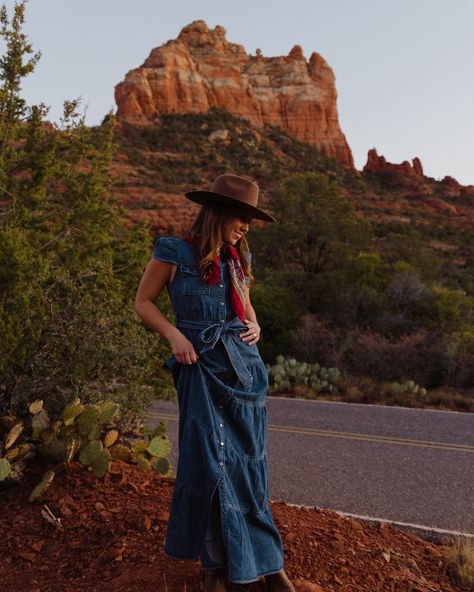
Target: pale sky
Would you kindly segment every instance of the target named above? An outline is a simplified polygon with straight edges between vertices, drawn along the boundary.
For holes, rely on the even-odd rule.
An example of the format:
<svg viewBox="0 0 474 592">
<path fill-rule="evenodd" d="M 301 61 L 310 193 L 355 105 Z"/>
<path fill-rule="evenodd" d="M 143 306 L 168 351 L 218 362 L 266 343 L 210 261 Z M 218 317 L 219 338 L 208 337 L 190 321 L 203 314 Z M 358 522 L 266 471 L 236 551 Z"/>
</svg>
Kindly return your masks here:
<svg viewBox="0 0 474 592">
<path fill-rule="evenodd" d="M 178 36 L 181 29 L 194 20 L 204 19 L 210 28 L 220 25 L 226 29 L 228 41 L 241 44 L 251 55 L 259 48 L 264 56 L 287 55 L 294 44 L 300 44 L 307 60 L 314 50 L 324 57 L 335 73 L 340 124 L 352 151 L 356 168 L 361 170 L 366 163 L 368 150 L 374 147 L 390 162 L 398 163 L 419 156 L 426 175 L 439 179 L 449 174 L 463 184 L 474 184 L 474 0 L 240 0 L 236 2 L 221 0 L 29 0 L 26 6 L 25 31 L 35 50 L 41 50 L 42 56 L 34 73 L 24 80 L 23 95 L 30 104 L 43 102 L 51 108 L 47 119 L 58 122 L 64 100 L 82 97 L 89 125 L 97 125 L 110 108 L 115 109 L 114 88 L 130 70 L 141 65 L 152 49 Z M 14 0 L 3 1 L 11 18 Z"/>
</svg>

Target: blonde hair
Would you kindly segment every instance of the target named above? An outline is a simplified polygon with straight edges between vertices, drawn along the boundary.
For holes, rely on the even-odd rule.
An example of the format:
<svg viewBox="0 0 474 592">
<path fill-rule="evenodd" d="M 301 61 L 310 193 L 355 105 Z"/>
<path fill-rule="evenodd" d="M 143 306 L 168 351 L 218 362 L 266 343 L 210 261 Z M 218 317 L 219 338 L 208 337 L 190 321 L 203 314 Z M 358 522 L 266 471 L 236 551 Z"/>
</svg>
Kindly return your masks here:
<svg viewBox="0 0 474 592">
<path fill-rule="evenodd" d="M 213 261 L 224 242 L 222 236 L 222 223 L 230 216 L 238 215 L 238 210 L 230 206 L 219 206 L 215 205 L 211 206 L 203 204 L 190 229 L 188 234 L 194 237 L 198 235 L 202 237 L 198 250 L 199 266 L 199 270 L 203 281 L 207 282 L 211 272 Z M 234 247 L 239 254 L 243 271 L 247 279 L 247 286 L 254 282 L 254 277 L 251 272 L 249 252 L 249 245 L 244 234 L 236 243 Z"/>
</svg>

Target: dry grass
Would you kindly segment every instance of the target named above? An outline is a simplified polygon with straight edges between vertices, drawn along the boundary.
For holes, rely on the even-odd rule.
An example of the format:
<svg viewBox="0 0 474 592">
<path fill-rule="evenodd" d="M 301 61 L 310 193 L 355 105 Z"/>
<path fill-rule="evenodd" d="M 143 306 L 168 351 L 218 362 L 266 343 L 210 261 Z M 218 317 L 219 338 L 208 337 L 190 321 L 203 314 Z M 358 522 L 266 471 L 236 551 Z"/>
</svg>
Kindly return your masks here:
<svg viewBox="0 0 474 592">
<path fill-rule="evenodd" d="M 469 590 L 474 592 L 474 538 L 456 536 L 451 544 L 444 547 L 444 554 L 448 563 L 453 570 L 455 576 L 461 585 L 468 587 Z"/>
</svg>

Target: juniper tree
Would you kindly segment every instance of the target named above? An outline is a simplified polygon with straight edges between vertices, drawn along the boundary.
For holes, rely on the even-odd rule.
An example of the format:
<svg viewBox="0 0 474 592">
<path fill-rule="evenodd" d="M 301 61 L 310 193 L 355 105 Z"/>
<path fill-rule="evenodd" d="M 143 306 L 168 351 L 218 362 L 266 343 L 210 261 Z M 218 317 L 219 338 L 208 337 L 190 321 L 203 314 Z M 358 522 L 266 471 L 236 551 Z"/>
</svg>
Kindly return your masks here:
<svg viewBox="0 0 474 592">
<path fill-rule="evenodd" d="M 112 113 L 107 114 L 100 126 L 90 128 L 85 123 L 85 113 L 79 113 L 81 99 L 65 100 L 59 125 L 45 120 L 49 108 L 43 104 L 28 106 L 21 96 L 21 78 L 32 73 L 41 53 L 35 53 L 23 32 L 25 2 L 17 3 L 10 23 L 5 6 L 0 10 L 1 32 L 5 50 L 0 60 L 0 206 L 0 411 L 17 411 L 32 399 L 43 398 L 52 413 L 76 396 L 92 401 L 106 397 L 122 402 L 127 409 L 141 413 L 158 394 L 157 364 L 165 346 L 140 322 L 133 310 L 134 292 L 149 255 L 149 230 L 145 222 L 128 229 L 123 211 L 114 198 L 110 165 L 116 146 L 114 137 L 115 119 Z"/>
</svg>

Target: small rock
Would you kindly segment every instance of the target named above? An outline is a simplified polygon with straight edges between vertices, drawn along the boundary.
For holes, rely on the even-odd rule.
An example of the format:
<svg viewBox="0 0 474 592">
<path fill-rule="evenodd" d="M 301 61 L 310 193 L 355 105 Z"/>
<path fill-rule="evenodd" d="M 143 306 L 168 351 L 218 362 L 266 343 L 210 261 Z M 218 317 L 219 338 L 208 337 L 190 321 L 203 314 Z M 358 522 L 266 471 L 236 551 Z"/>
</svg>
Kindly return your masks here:
<svg viewBox="0 0 474 592">
<path fill-rule="evenodd" d="M 218 129 L 216 130 L 215 130 L 209 134 L 208 139 L 210 142 L 214 142 L 218 141 L 229 142 L 230 140 L 230 133 L 228 129 Z"/>
</svg>

